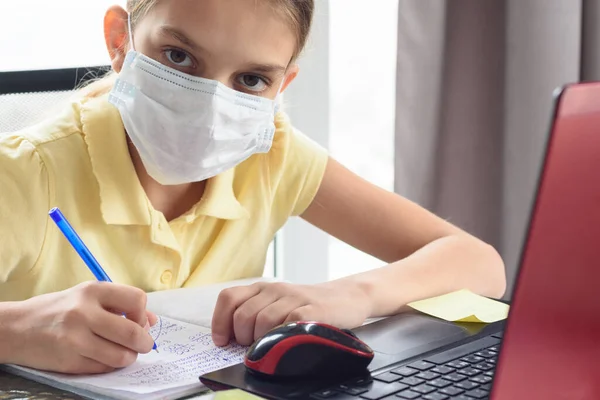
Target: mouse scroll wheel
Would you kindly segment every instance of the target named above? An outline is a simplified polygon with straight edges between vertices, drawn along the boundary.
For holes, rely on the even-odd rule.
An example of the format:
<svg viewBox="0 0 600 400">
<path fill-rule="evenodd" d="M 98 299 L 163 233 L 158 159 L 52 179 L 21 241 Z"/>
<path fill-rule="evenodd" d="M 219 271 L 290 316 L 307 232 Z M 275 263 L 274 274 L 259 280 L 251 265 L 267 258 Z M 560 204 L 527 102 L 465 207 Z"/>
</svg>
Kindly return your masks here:
<svg viewBox="0 0 600 400">
<path fill-rule="evenodd" d="M 341 329 L 341 331 L 353 337 L 358 339 L 358 338 L 355 333 L 348 329 Z"/>
</svg>

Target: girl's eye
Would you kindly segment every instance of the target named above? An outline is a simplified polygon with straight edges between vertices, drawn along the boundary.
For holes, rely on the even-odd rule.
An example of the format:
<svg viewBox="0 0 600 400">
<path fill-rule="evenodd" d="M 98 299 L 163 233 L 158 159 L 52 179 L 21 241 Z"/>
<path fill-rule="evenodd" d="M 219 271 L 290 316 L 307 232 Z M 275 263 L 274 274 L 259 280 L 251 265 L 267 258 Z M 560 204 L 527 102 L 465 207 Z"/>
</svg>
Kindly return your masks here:
<svg viewBox="0 0 600 400">
<path fill-rule="evenodd" d="M 184 51 L 173 49 L 169 50 L 165 50 L 165 54 L 168 60 L 175 65 L 179 67 L 192 67 L 193 63 L 192 59 Z"/>
<path fill-rule="evenodd" d="M 238 79 L 238 83 L 242 85 L 247 89 L 251 91 L 257 92 L 261 92 L 265 90 L 268 86 L 268 84 L 265 79 L 259 76 L 253 75 L 241 75 Z"/>
</svg>

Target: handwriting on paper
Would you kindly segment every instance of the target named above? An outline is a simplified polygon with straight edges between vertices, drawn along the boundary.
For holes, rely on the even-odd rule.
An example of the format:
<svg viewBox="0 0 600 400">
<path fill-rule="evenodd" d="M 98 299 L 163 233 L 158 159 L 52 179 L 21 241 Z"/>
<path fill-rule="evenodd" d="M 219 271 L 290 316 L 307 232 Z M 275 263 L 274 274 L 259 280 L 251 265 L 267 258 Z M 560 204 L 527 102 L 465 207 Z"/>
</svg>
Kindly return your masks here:
<svg viewBox="0 0 600 400">
<path fill-rule="evenodd" d="M 246 348 L 234 343 L 222 348 L 216 347 L 212 341 L 210 331 L 205 328 L 172 320 L 162 317 L 158 323 L 150 330 L 150 334 L 155 339 L 159 352 L 139 355 L 137 362 L 127 368 L 99 376 L 89 376 L 76 378 L 80 383 L 120 390 L 125 390 L 138 393 L 149 393 L 153 391 L 165 390 L 181 386 L 197 384 L 200 375 L 234 365 L 242 362 Z"/>
<path fill-rule="evenodd" d="M 238 363 L 242 361 L 244 350 L 241 346 L 237 346 L 236 351 L 232 352 L 231 349 L 212 349 L 204 350 L 198 353 L 193 353 L 172 362 L 158 364 L 154 363 L 143 368 L 127 373 L 122 374 L 121 376 L 142 385 L 159 386 L 171 383 L 174 376 L 182 380 L 197 380 L 200 375 L 220 369 L 226 366 Z"/>
<path fill-rule="evenodd" d="M 189 337 L 190 342 L 197 343 L 198 343 L 204 346 L 209 346 L 212 342 L 212 338 L 210 334 L 202 333 L 198 333 Z"/>
<path fill-rule="evenodd" d="M 180 343 L 173 343 L 169 340 L 158 341 L 158 346 L 160 347 L 160 351 L 162 351 L 181 356 L 190 353 L 194 351 L 196 347 L 193 343 L 184 344 Z"/>
<path fill-rule="evenodd" d="M 149 333 L 153 338 L 156 342 L 162 335 L 168 335 L 175 332 L 178 332 L 184 329 L 184 328 L 181 324 L 174 321 L 169 320 L 159 316 L 158 322 L 151 328 Z"/>
</svg>

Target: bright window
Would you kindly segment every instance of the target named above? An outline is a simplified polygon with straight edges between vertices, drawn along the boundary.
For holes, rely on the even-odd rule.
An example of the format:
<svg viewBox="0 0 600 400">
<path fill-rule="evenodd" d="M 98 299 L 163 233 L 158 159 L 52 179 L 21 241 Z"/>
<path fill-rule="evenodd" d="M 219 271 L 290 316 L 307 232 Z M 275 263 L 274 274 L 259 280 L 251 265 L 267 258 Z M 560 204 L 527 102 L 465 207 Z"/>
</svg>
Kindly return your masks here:
<svg viewBox="0 0 600 400">
<path fill-rule="evenodd" d="M 398 0 L 379 0 L 367 2 L 363 0 L 330 0 L 330 64 L 331 126 L 329 143 L 332 156 L 359 175 L 387 190 L 394 190 L 394 153 L 397 23 Z M 329 277 L 333 279 L 381 266 L 381 262 L 337 240 L 331 238 L 329 250 Z"/>
<path fill-rule="evenodd" d="M 115 4 L 124 4 L 124 0 L 95 0 L 91 1 L 65 0 L 42 1 L 37 0 L 0 1 L 0 50 L 3 54 L 0 58 L 0 70 L 26 70 L 105 65 L 109 63 L 103 35 L 103 16 L 108 7 Z"/>
</svg>

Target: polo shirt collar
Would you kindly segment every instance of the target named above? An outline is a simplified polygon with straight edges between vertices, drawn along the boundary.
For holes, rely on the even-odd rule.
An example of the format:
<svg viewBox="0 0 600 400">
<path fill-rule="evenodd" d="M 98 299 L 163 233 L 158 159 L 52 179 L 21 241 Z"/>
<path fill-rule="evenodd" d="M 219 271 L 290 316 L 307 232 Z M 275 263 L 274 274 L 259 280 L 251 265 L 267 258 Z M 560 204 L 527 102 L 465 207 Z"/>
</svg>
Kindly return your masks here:
<svg viewBox="0 0 600 400">
<path fill-rule="evenodd" d="M 127 143 L 125 130 L 118 110 L 108 102 L 106 96 L 87 99 L 81 102 L 80 114 L 83 136 L 87 145 L 93 172 L 99 185 L 101 210 L 105 223 L 115 225 L 151 225 L 153 208 L 141 185 L 131 159 Z M 238 219 L 250 216 L 247 210 L 240 204 L 235 195 L 233 186 L 235 175 L 235 169 L 231 169 L 208 180 L 202 200 L 181 217 L 187 222 L 192 222 L 198 217 L 209 216 L 221 219 Z"/>
</svg>

